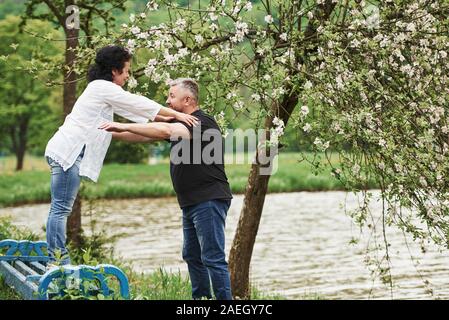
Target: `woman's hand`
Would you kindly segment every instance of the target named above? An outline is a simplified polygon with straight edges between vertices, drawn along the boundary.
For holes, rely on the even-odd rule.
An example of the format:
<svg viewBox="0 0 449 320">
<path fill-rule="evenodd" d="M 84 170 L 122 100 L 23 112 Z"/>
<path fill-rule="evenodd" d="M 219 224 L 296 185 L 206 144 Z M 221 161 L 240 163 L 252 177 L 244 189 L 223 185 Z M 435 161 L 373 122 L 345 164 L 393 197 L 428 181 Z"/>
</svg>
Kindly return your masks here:
<svg viewBox="0 0 449 320">
<path fill-rule="evenodd" d="M 97 129 L 107 130 L 105 131 L 112 132 L 123 132 L 127 131 L 126 126 L 127 125 L 123 123 L 113 122 L 107 122 L 100 125 L 101 126 Z"/>
<path fill-rule="evenodd" d="M 183 122 L 192 126 L 196 126 L 198 123 L 198 118 L 195 117 L 191 115 L 179 112 L 178 111 L 175 117 L 177 120 Z"/>
</svg>

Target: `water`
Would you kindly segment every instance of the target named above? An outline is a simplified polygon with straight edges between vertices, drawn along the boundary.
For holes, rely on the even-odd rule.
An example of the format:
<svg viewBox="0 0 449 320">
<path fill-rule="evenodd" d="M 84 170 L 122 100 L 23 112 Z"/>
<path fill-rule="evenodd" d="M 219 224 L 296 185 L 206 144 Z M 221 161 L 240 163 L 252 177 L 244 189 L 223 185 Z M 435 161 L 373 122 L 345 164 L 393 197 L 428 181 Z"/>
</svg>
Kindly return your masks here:
<svg viewBox="0 0 449 320">
<path fill-rule="evenodd" d="M 299 299 L 316 295 L 328 299 L 449 299 L 449 254 L 445 251 L 440 252 L 436 247 L 428 245 L 425 253 L 421 252 L 419 244 L 406 239 L 401 232 L 395 229 L 388 230 L 387 237 L 391 244 L 390 252 L 394 285 L 393 294 L 388 286 L 372 276 L 370 270 L 378 270 L 373 266 L 365 264 L 366 250 L 376 242 L 383 245 L 383 238 L 373 236 L 366 230 L 361 234 L 341 205 L 346 202 L 346 209 L 355 208 L 358 200 L 355 196 L 340 192 L 298 192 L 300 193 L 271 194 L 267 196 L 260 226 L 253 253 L 251 268 L 251 279 L 262 291 L 284 295 L 290 299 Z M 108 234 L 119 236 L 114 249 L 117 255 L 131 262 L 136 270 L 150 273 L 162 266 L 169 271 L 187 273 L 187 268 L 181 257 L 182 239 L 181 213 L 175 198 L 158 199 L 110 200 L 96 202 L 92 211 L 97 223 L 97 231 L 104 227 Z M 44 237 L 43 229 L 49 208 L 48 204 L 0 209 L 0 216 L 10 215 L 15 223 L 29 228 Z M 243 200 L 243 196 L 235 196 L 228 214 L 226 233 L 226 248 L 229 253 Z M 83 205 L 83 225 L 87 232 L 90 219 L 88 205 Z M 375 201 L 370 207 L 376 218 L 381 212 L 381 203 Z M 353 238 L 361 239 L 357 244 L 349 244 Z M 411 256 L 419 260 L 419 264 L 411 260 Z M 383 257 L 380 251 L 377 256 Z M 430 281 L 427 286 L 424 281 Z"/>
</svg>

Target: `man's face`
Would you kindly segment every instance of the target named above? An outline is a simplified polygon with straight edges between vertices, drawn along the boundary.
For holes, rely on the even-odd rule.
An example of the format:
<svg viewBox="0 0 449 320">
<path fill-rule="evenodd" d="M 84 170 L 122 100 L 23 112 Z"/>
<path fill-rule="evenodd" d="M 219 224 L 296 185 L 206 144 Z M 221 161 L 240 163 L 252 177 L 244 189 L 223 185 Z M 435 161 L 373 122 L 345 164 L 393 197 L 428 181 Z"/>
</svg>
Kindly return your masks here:
<svg viewBox="0 0 449 320">
<path fill-rule="evenodd" d="M 183 112 L 184 108 L 188 105 L 187 99 L 186 90 L 178 86 L 174 86 L 170 88 L 166 102 L 166 103 L 168 107 L 180 112 Z"/>
<path fill-rule="evenodd" d="M 118 70 L 112 70 L 113 78 L 113 83 L 114 83 L 122 87 L 124 86 L 129 77 L 130 63 L 129 61 L 126 61 L 124 67 L 121 74 Z"/>
</svg>

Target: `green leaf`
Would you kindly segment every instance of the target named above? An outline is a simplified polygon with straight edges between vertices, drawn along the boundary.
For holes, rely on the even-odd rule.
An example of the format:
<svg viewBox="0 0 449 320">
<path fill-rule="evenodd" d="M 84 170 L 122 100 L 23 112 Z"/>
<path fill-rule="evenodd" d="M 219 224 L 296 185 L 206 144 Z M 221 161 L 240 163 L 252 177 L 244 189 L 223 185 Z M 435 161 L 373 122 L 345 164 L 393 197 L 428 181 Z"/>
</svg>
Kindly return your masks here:
<svg viewBox="0 0 449 320">
<path fill-rule="evenodd" d="M 83 261 L 86 263 L 88 263 L 90 259 L 90 255 L 88 251 L 86 251 L 83 255 Z"/>
</svg>

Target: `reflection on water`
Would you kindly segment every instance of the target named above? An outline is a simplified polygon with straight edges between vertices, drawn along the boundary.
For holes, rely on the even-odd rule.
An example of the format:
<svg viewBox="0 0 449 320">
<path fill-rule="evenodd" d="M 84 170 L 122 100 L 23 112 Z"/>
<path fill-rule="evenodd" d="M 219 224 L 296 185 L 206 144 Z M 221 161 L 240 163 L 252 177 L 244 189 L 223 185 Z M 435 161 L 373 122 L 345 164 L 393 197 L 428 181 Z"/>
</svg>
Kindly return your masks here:
<svg viewBox="0 0 449 320">
<path fill-rule="evenodd" d="M 349 244 L 352 238 L 360 238 L 360 231 L 340 206 L 346 201 L 347 210 L 357 206 L 357 198 L 342 192 L 302 192 L 284 194 L 271 194 L 267 196 L 253 255 L 251 269 L 251 280 L 263 291 L 281 294 L 292 299 L 299 299 L 305 296 L 318 294 L 322 297 L 332 299 L 391 299 L 390 288 L 371 276 L 370 268 L 364 263 L 368 239 L 373 243 L 376 239 L 381 245 L 383 240 L 371 238 L 363 233 L 358 244 Z M 175 198 L 158 199 L 112 200 L 95 202 L 93 215 L 98 222 L 98 228 L 104 228 L 109 235 L 118 235 L 114 253 L 133 263 L 136 270 L 150 272 L 163 265 L 168 270 L 186 273 L 187 269 L 181 257 L 182 240 L 181 213 Z M 408 248 L 401 232 L 394 229 L 387 233 L 391 245 L 392 275 L 395 282 L 393 299 L 420 299 L 449 298 L 449 268 L 449 257 L 447 252 L 440 252 L 435 248 L 428 247 L 426 252 L 422 253 L 418 244 L 408 241 Z M 15 224 L 27 226 L 44 237 L 42 227 L 45 223 L 49 204 L 0 209 L 0 216 L 11 215 Z M 227 236 L 226 248 L 229 253 L 243 200 L 243 196 L 235 196 L 228 215 L 226 232 Z M 84 205 L 83 224 L 87 227 L 89 221 L 88 206 Z M 371 206 L 372 212 L 381 213 L 381 204 L 375 201 Z M 428 280 L 433 291 L 432 297 L 423 281 Z M 410 259 L 410 254 L 419 260 L 419 265 Z"/>
</svg>

